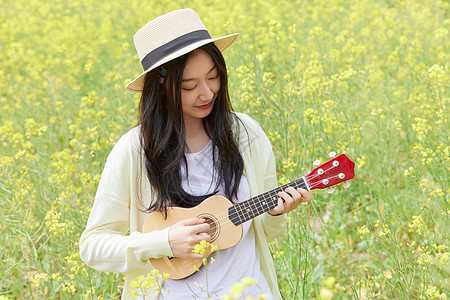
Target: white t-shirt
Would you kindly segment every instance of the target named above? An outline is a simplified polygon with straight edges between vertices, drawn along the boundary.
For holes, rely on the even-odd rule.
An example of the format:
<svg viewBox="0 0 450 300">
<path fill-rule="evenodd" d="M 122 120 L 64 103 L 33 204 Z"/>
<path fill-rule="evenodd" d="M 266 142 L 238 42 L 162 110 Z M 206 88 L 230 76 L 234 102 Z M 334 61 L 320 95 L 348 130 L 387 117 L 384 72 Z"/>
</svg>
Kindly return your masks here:
<svg viewBox="0 0 450 300">
<path fill-rule="evenodd" d="M 243 299 L 247 296 L 252 296 L 256 298 L 263 294 L 271 295 L 271 293 L 263 273 L 260 268 L 260 261 L 259 254 L 256 248 L 254 231 L 251 225 L 252 219 L 242 224 L 243 230 L 243 234 L 241 239 L 237 244 L 230 248 L 216 251 L 208 258 L 207 286 L 205 275 L 205 266 L 200 267 L 201 272 L 197 272 L 186 278 L 178 280 L 167 279 L 162 288 L 162 294 L 165 299 L 207 299 L 209 290 L 209 297 L 213 299 L 218 298 L 225 294 L 230 295 L 230 289 L 233 284 L 245 277 L 250 277 L 255 278 L 257 282 L 244 290 Z M 214 172 L 212 156 L 212 142 L 210 141 L 206 147 L 199 152 L 195 153 L 187 153 L 186 157 L 189 173 L 186 177 L 185 166 L 181 166 L 182 178 L 182 185 L 184 190 L 193 195 L 205 195 L 215 192 L 218 173 Z M 237 195 L 237 199 L 233 199 L 234 203 L 245 201 L 250 198 L 250 192 L 247 179 L 242 175 Z M 218 188 L 218 195 L 225 196 L 223 187 L 221 184 Z M 210 265 L 211 257 L 214 257 L 215 262 Z M 170 293 L 167 295 L 167 288 L 170 288 Z M 163 299 L 160 295 L 159 299 Z"/>
</svg>

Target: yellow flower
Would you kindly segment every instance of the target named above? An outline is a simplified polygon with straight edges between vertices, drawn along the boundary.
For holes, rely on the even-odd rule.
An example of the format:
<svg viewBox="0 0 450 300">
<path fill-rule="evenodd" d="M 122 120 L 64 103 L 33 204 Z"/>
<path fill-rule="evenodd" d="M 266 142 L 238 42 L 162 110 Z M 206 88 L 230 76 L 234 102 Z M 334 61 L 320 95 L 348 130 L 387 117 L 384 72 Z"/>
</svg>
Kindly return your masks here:
<svg viewBox="0 0 450 300">
<path fill-rule="evenodd" d="M 357 232 L 361 234 L 361 239 L 365 239 L 364 238 L 363 236 L 369 234 L 370 232 L 370 231 L 366 226 L 366 225 L 361 226 L 363 227 L 358 227 L 357 230 Z"/>
<path fill-rule="evenodd" d="M 421 216 L 412 216 L 412 223 L 411 221 L 408 225 L 409 229 L 409 232 L 417 232 L 418 234 L 422 234 L 422 232 L 426 229 Z"/>
<path fill-rule="evenodd" d="M 383 225 L 383 226 L 382 230 L 378 232 L 379 236 L 382 237 L 383 237 L 390 234 L 391 233 L 389 227 L 387 225 Z"/>
<path fill-rule="evenodd" d="M 256 283 L 258 281 L 254 278 L 248 277 L 244 277 L 241 281 L 247 286 L 249 286 Z"/>
<path fill-rule="evenodd" d="M 425 292 L 429 299 L 447 299 L 447 297 L 445 293 L 440 293 L 437 288 L 437 287 L 430 285 L 426 290 Z"/>
<path fill-rule="evenodd" d="M 202 240 L 202 241 L 194 246 L 194 250 L 191 252 L 203 255 L 205 258 L 212 252 L 216 251 L 217 249 L 217 245 L 215 245 L 205 241 L 206 240 Z"/>
<path fill-rule="evenodd" d="M 236 282 L 231 286 L 230 293 L 236 298 L 241 296 L 245 288 L 245 285 L 241 282 Z"/>
<path fill-rule="evenodd" d="M 39 286 L 41 282 L 49 280 L 48 279 L 48 274 L 44 273 L 35 273 L 32 279 L 33 284 L 37 287 Z"/>
<path fill-rule="evenodd" d="M 407 176 L 411 176 L 409 175 L 414 174 L 415 170 L 413 167 L 410 167 L 404 171 L 404 175 L 405 177 Z"/>
<path fill-rule="evenodd" d="M 429 77 L 431 79 L 435 81 L 439 84 L 444 83 L 447 81 L 447 77 L 446 72 L 443 67 L 436 64 L 434 65 L 428 69 Z"/>
<path fill-rule="evenodd" d="M 362 168 L 365 164 L 366 159 L 365 156 L 362 156 L 360 159 L 358 156 L 357 161 L 357 168 Z"/>
</svg>

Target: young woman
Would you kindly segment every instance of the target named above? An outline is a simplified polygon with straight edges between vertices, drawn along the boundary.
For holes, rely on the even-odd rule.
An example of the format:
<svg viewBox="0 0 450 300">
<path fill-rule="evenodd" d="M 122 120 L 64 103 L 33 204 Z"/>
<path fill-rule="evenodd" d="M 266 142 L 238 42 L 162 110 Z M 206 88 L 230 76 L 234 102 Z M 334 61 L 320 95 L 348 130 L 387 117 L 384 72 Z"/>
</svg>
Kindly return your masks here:
<svg viewBox="0 0 450 300">
<path fill-rule="evenodd" d="M 275 160 L 270 143 L 259 124 L 247 115 L 233 112 L 228 95 L 226 66 L 221 52 L 237 38 L 237 34 L 212 39 L 196 13 L 188 8 L 162 15 L 148 23 L 136 33 L 134 40 L 144 71 L 125 88 L 130 92 L 142 92 L 138 125 L 122 136 L 108 156 L 85 231 L 80 239 L 80 254 L 83 261 L 95 270 L 127 273 L 122 299 L 131 298 L 131 281 L 154 270 L 148 259 L 161 257 L 200 258 L 192 250 L 201 240 L 212 241 L 207 232 L 210 227 L 202 218 L 188 218 L 161 230 L 142 233 L 142 226 L 149 213 L 156 211 L 166 214 L 169 207 L 194 207 L 211 195 L 223 195 L 235 204 L 277 187 Z M 165 299 L 205 298 L 209 295 L 218 296 L 229 293 L 231 285 L 245 277 L 254 277 L 258 282 L 246 290 L 246 295 L 268 294 L 270 299 L 281 299 L 277 285 L 275 269 L 267 243 L 282 232 L 286 213 L 296 208 L 299 203 L 311 200 L 311 196 L 307 191 L 290 187 L 279 193 L 278 205 L 266 213 L 244 223 L 242 238 L 235 246 L 212 253 L 216 261 L 208 267 L 208 284 L 203 272 L 197 272 L 184 279 L 165 281 L 161 292 Z M 158 299 L 160 292 L 150 288 L 147 299 Z"/>
</svg>

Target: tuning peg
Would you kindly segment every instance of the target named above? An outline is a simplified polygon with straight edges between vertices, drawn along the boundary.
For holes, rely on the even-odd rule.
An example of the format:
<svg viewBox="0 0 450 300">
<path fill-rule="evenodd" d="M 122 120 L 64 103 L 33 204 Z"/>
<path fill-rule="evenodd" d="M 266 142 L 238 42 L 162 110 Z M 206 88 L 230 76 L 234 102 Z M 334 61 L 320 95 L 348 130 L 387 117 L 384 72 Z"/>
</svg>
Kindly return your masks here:
<svg viewBox="0 0 450 300">
<path fill-rule="evenodd" d="M 335 190 L 333 188 L 329 188 L 327 191 L 328 194 L 330 194 L 334 193 Z"/>
<path fill-rule="evenodd" d="M 348 181 L 344 183 L 343 186 L 345 189 L 349 188 L 351 184 L 350 185 L 350 181 L 349 183 Z"/>
<path fill-rule="evenodd" d="M 317 160 L 313 162 L 314 167 L 315 166 L 319 166 L 321 162 L 319 161 L 321 160 Z"/>
<path fill-rule="evenodd" d="M 329 157 L 332 158 L 336 156 L 336 152 L 333 151 L 329 153 Z"/>
</svg>

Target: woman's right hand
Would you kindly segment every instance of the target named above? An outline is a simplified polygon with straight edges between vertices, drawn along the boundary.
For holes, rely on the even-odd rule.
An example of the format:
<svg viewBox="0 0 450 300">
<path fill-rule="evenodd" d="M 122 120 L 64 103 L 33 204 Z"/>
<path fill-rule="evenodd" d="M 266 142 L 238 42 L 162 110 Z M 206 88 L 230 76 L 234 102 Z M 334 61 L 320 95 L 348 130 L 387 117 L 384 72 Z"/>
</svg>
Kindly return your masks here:
<svg viewBox="0 0 450 300">
<path fill-rule="evenodd" d="M 206 223 L 204 219 L 194 218 L 182 220 L 170 226 L 168 234 L 169 243 L 174 257 L 200 259 L 204 257 L 200 254 L 192 253 L 196 244 L 203 240 L 210 242 L 211 237 L 205 232 L 210 229 L 210 225 Z"/>
</svg>

